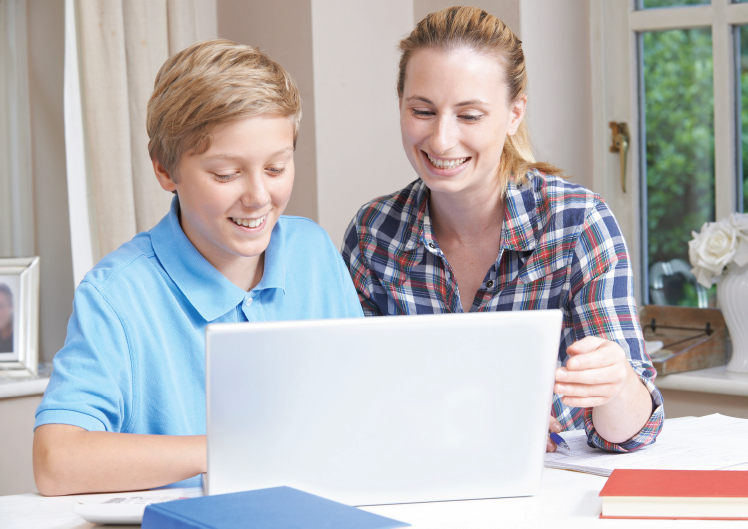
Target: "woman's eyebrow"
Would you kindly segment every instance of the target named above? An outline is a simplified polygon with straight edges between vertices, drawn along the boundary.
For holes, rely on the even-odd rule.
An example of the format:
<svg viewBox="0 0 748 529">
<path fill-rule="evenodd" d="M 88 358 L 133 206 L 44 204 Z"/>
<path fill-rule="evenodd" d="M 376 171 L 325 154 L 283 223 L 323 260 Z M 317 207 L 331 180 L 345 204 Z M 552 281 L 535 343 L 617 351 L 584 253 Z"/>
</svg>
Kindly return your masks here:
<svg viewBox="0 0 748 529">
<path fill-rule="evenodd" d="M 477 99 L 471 99 L 456 104 L 455 107 L 460 107 L 474 105 L 491 106 L 487 102 Z M 428 99 L 424 97 L 420 96 L 412 96 L 408 98 L 407 97 L 406 101 L 420 101 L 424 102 L 428 104 L 434 105 L 434 103 Z"/>
</svg>

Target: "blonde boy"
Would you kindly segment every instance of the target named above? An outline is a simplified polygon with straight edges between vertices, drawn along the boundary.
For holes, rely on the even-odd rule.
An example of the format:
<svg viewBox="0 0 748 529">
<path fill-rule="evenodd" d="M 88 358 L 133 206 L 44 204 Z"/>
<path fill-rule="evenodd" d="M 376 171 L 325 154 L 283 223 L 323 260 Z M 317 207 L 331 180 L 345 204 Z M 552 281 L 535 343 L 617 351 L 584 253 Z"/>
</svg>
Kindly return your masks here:
<svg viewBox="0 0 748 529">
<path fill-rule="evenodd" d="M 154 229 L 140 234 L 98 263 L 77 289 L 65 344 L 54 360 L 54 373 L 35 418 L 34 469 L 38 489 L 45 495 L 145 489 L 186 479 L 206 471 L 204 329 L 208 323 L 362 316 L 362 311 L 345 265 L 326 233 L 311 220 L 281 215 L 288 202 L 294 180 L 294 151 L 301 111 L 298 89 L 283 68 L 257 49 L 224 40 L 213 40 L 192 45 L 167 61 L 158 74 L 148 109 L 149 149 L 156 175 L 163 189 L 175 193 L 170 211 Z"/>
</svg>

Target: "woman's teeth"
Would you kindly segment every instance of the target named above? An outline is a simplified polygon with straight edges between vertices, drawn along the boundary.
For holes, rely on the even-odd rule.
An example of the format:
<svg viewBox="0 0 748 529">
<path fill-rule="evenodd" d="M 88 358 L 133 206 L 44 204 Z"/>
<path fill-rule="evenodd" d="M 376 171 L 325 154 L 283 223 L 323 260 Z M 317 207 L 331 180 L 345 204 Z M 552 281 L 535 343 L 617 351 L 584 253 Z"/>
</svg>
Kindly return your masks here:
<svg viewBox="0 0 748 529">
<path fill-rule="evenodd" d="M 428 158 L 433 165 L 438 168 L 447 169 L 453 168 L 461 165 L 466 162 L 468 158 L 464 158 L 449 160 L 444 160 L 436 159 L 427 154 Z"/>
<path fill-rule="evenodd" d="M 266 219 L 267 215 L 265 215 L 257 219 L 253 219 L 231 218 L 231 220 L 236 224 L 242 226 L 251 228 L 255 228 L 261 225 Z"/>
</svg>

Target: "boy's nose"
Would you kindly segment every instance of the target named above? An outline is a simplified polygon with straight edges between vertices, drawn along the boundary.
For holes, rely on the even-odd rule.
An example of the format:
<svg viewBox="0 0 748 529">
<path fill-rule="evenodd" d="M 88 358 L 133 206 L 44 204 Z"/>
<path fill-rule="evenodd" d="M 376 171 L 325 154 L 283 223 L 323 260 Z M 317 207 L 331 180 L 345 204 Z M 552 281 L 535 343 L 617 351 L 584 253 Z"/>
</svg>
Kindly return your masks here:
<svg viewBox="0 0 748 529">
<path fill-rule="evenodd" d="M 263 176 L 259 175 L 254 175 L 246 179 L 246 182 L 242 196 L 242 204 L 246 207 L 255 208 L 264 206 L 270 202 L 270 194 Z"/>
</svg>

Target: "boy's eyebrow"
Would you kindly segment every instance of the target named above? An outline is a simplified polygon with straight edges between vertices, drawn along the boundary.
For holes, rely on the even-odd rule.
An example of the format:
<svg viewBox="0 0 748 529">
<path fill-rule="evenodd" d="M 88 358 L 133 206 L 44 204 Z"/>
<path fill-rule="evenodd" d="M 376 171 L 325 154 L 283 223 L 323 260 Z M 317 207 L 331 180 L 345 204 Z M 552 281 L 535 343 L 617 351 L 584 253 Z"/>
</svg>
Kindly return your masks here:
<svg viewBox="0 0 748 529">
<path fill-rule="evenodd" d="M 238 156 L 227 154 L 219 153 L 205 158 L 204 161 L 223 160 L 235 160 L 242 159 L 242 156 Z M 275 152 L 269 156 L 275 156 L 279 155 L 284 154 L 290 151 L 294 151 L 293 146 L 289 146 L 285 148 Z"/>
<path fill-rule="evenodd" d="M 467 100 L 456 104 L 455 107 L 459 107 L 473 105 L 478 105 L 489 106 L 488 103 L 478 99 L 470 99 L 472 100 Z M 434 105 L 434 103 L 428 99 L 424 97 L 420 96 L 412 96 L 408 98 L 407 97 L 406 101 L 412 101 L 412 100 L 424 102 L 428 104 Z"/>
</svg>

